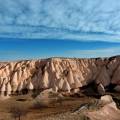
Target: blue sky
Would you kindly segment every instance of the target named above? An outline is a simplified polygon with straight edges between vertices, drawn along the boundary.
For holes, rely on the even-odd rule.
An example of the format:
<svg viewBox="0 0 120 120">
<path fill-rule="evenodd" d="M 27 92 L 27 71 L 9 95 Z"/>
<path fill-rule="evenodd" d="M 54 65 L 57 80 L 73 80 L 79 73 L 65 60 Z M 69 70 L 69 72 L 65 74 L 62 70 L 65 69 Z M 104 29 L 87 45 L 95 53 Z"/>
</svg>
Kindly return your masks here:
<svg viewBox="0 0 120 120">
<path fill-rule="evenodd" d="M 6 38 L 1 38 L 0 43 L 0 60 L 5 61 L 13 60 L 30 59 L 46 58 L 51 57 L 75 57 L 82 58 L 101 57 L 107 57 L 117 55 L 119 55 L 120 51 L 120 43 L 107 42 L 99 41 L 79 41 L 73 40 L 49 39 L 30 39 Z"/>
<path fill-rule="evenodd" d="M 10 60 L 42 58 L 57 56 L 66 57 L 100 57 L 111 56 L 120 54 L 120 0 L 4 0 L 0 0 L 0 60 Z"/>
</svg>

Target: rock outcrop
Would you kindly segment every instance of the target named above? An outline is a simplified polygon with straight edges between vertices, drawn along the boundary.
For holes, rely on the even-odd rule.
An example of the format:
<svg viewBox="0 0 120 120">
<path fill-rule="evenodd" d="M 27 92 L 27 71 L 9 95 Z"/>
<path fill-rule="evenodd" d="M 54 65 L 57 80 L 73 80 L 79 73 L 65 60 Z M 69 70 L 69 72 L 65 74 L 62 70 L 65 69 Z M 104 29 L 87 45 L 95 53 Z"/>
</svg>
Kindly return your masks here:
<svg viewBox="0 0 120 120">
<path fill-rule="evenodd" d="M 43 91 L 35 98 L 35 102 L 36 102 L 43 105 L 47 105 L 55 103 L 59 101 L 60 100 L 64 99 L 63 95 L 59 93 L 52 90 L 52 89 L 48 89 Z"/>
<path fill-rule="evenodd" d="M 19 92 L 25 89 L 31 90 L 36 89 L 38 90 L 51 88 L 57 92 L 58 91 L 64 91 L 69 92 L 72 90 L 86 86 L 91 83 L 94 82 L 96 86 L 99 90 L 99 92 L 104 92 L 104 89 L 109 88 L 109 85 L 113 84 L 115 87 L 120 85 L 120 56 L 115 56 L 117 57 L 105 58 L 99 58 L 85 59 L 81 59 L 73 58 L 75 59 L 69 58 L 53 58 L 37 60 L 29 60 L 10 62 L 1 62 L 0 65 L 0 90 L 2 94 L 9 94 L 13 93 L 17 91 Z M 119 91 L 118 87 L 113 90 L 115 90 Z"/>
<path fill-rule="evenodd" d="M 100 102 L 103 104 L 108 104 L 114 102 L 112 98 L 112 96 L 108 95 L 104 95 L 106 96 L 101 96 Z"/>
<path fill-rule="evenodd" d="M 86 112 L 88 113 L 86 114 L 90 119 L 91 120 L 119 120 L 120 118 L 120 110 L 117 108 L 116 103 L 115 103 L 110 95 L 105 95 L 107 96 L 102 96 L 100 100 L 101 103 L 102 101 L 103 107 L 99 108 L 98 110 Z"/>
</svg>

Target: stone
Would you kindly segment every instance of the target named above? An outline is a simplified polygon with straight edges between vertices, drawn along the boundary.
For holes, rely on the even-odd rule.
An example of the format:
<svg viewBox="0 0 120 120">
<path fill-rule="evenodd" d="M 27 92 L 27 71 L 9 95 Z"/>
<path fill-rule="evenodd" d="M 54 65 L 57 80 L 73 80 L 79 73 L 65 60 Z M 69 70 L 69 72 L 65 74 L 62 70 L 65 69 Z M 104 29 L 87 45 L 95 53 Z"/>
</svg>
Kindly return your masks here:
<svg viewBox="0 0 120 120">
<path fill-rule="evenodd" d="M 58 98 L 59 99 L 61 100 L 63 97 L 61 94 L 54 91 L 53 90 L 52 88 L 48 89 L 47 89 L 41 92 L 35 99 L 37 101 L 43 104 L 48 105 L 46 104 L 57 102 Z"/>
<path fill-rule="evenodd" d="M 74 95 L 75 93 L 79 93 L 80 91 L 80 89 L 78 88 L 76 89 L 73 90 Z"/>
<path fill-rule="evenodd" d="M 101 96 L 101 98 L 100 99 L 103 104 L 107 104 L 113 102 L 112 96 L 108 95 L 104 95 L 106 96 Z"/>
<path fill-rule="evenodd" d="M 100 95 L 104 95 L 105 93 L 105 89 L 103 85 L 101 84 L 99 84 L 97 88 L 98 92 Z"/>
</svg>

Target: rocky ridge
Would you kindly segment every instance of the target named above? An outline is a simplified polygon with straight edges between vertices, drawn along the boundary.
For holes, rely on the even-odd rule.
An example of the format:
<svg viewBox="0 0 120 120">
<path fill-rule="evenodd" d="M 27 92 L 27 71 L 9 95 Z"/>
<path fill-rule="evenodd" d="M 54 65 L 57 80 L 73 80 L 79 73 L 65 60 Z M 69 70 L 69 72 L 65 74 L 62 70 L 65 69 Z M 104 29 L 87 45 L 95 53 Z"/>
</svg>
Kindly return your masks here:
<svg viewBox="0 0 120 120">
<path fill-rule="evenodd" d="M 36 89 L 37 90 L 43 90 L 48 88 L 52 88 L 55 91 L 62 91 L 69 92 L 72 90 L 86 86 L 93 82 L 95 83 L 96 87 L 96 88 L 101 94 L 107 89 L 113 89 L 117 91 L 118 93 L 120 90 L 120 56 L 114 56 L 116 57 L 104 58 L 97 58 L 87 59 L 67 58 L 53 58 L 37 60 L 27 60 L 11 62 L 1 62 L 0 65 L 0 87 L 1 95 L 10 95 L 11 93 L 20 92 L 25 89 L 30 90 Z"/>
</svg>

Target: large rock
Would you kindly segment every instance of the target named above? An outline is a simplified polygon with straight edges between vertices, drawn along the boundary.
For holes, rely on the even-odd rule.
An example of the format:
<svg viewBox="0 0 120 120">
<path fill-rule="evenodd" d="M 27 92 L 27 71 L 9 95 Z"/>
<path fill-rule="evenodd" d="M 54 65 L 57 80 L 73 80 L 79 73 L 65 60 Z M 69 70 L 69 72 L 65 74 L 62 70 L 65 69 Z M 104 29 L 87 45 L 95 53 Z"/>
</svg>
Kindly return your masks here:
<svg viewBox="0 0 120 120">
<path fill-rule="evenodd" d="M 106 96 L 102 96 L 100 100 L 102 101 L 102 105 L 104 106 L 96 110 L 92 111 L 88 111 L 85 115 L 89 118 L 91 119 L 89 120 L 119 120 L 120 118 L 120 110 L 117 108 L 116 103 L 115 103 L 110 95 L 104 95 Z"/>
<path fill-rule="evenodd" d="M 113 102 L 112 96 L 108 95 L 104 95 L 106 96 L 101 96 L 101 99 L 100 99 L 103 104 L 107 104 Z"/>
<path fill-rule="evenodd" d="M 54 89 L 47 89 L 43 91 L 37 96 L 37 98 L 41 99 L 45 99 L 52 98 L 60 96 L 58 95 L 63 96 L 61 94 L 54 91 L 52 90 Z"/>
<path fill-rule="evenodd" d="M 98 111 L 88 112 L 87 115 L 90 119 L 91 120 L 119 120 L 120 118 L 120 110 L 118 109 L 117 108 L 114 102 L 107 104 L 99 110 Z"/>
<path fill-rule="evenodd" d="M 63 98 L 62 94 L 58 93 L 54 91 L 52 90 L 54 89 L 47 89 L 43 91 L 35 98 L 35 101 L 38 101 L 40 103 L 46 105 L 44 104 L 48 105 L 49 103 L 53 103 L 57 101 L 58 99 L 62 99 Z"/>
</svg>

